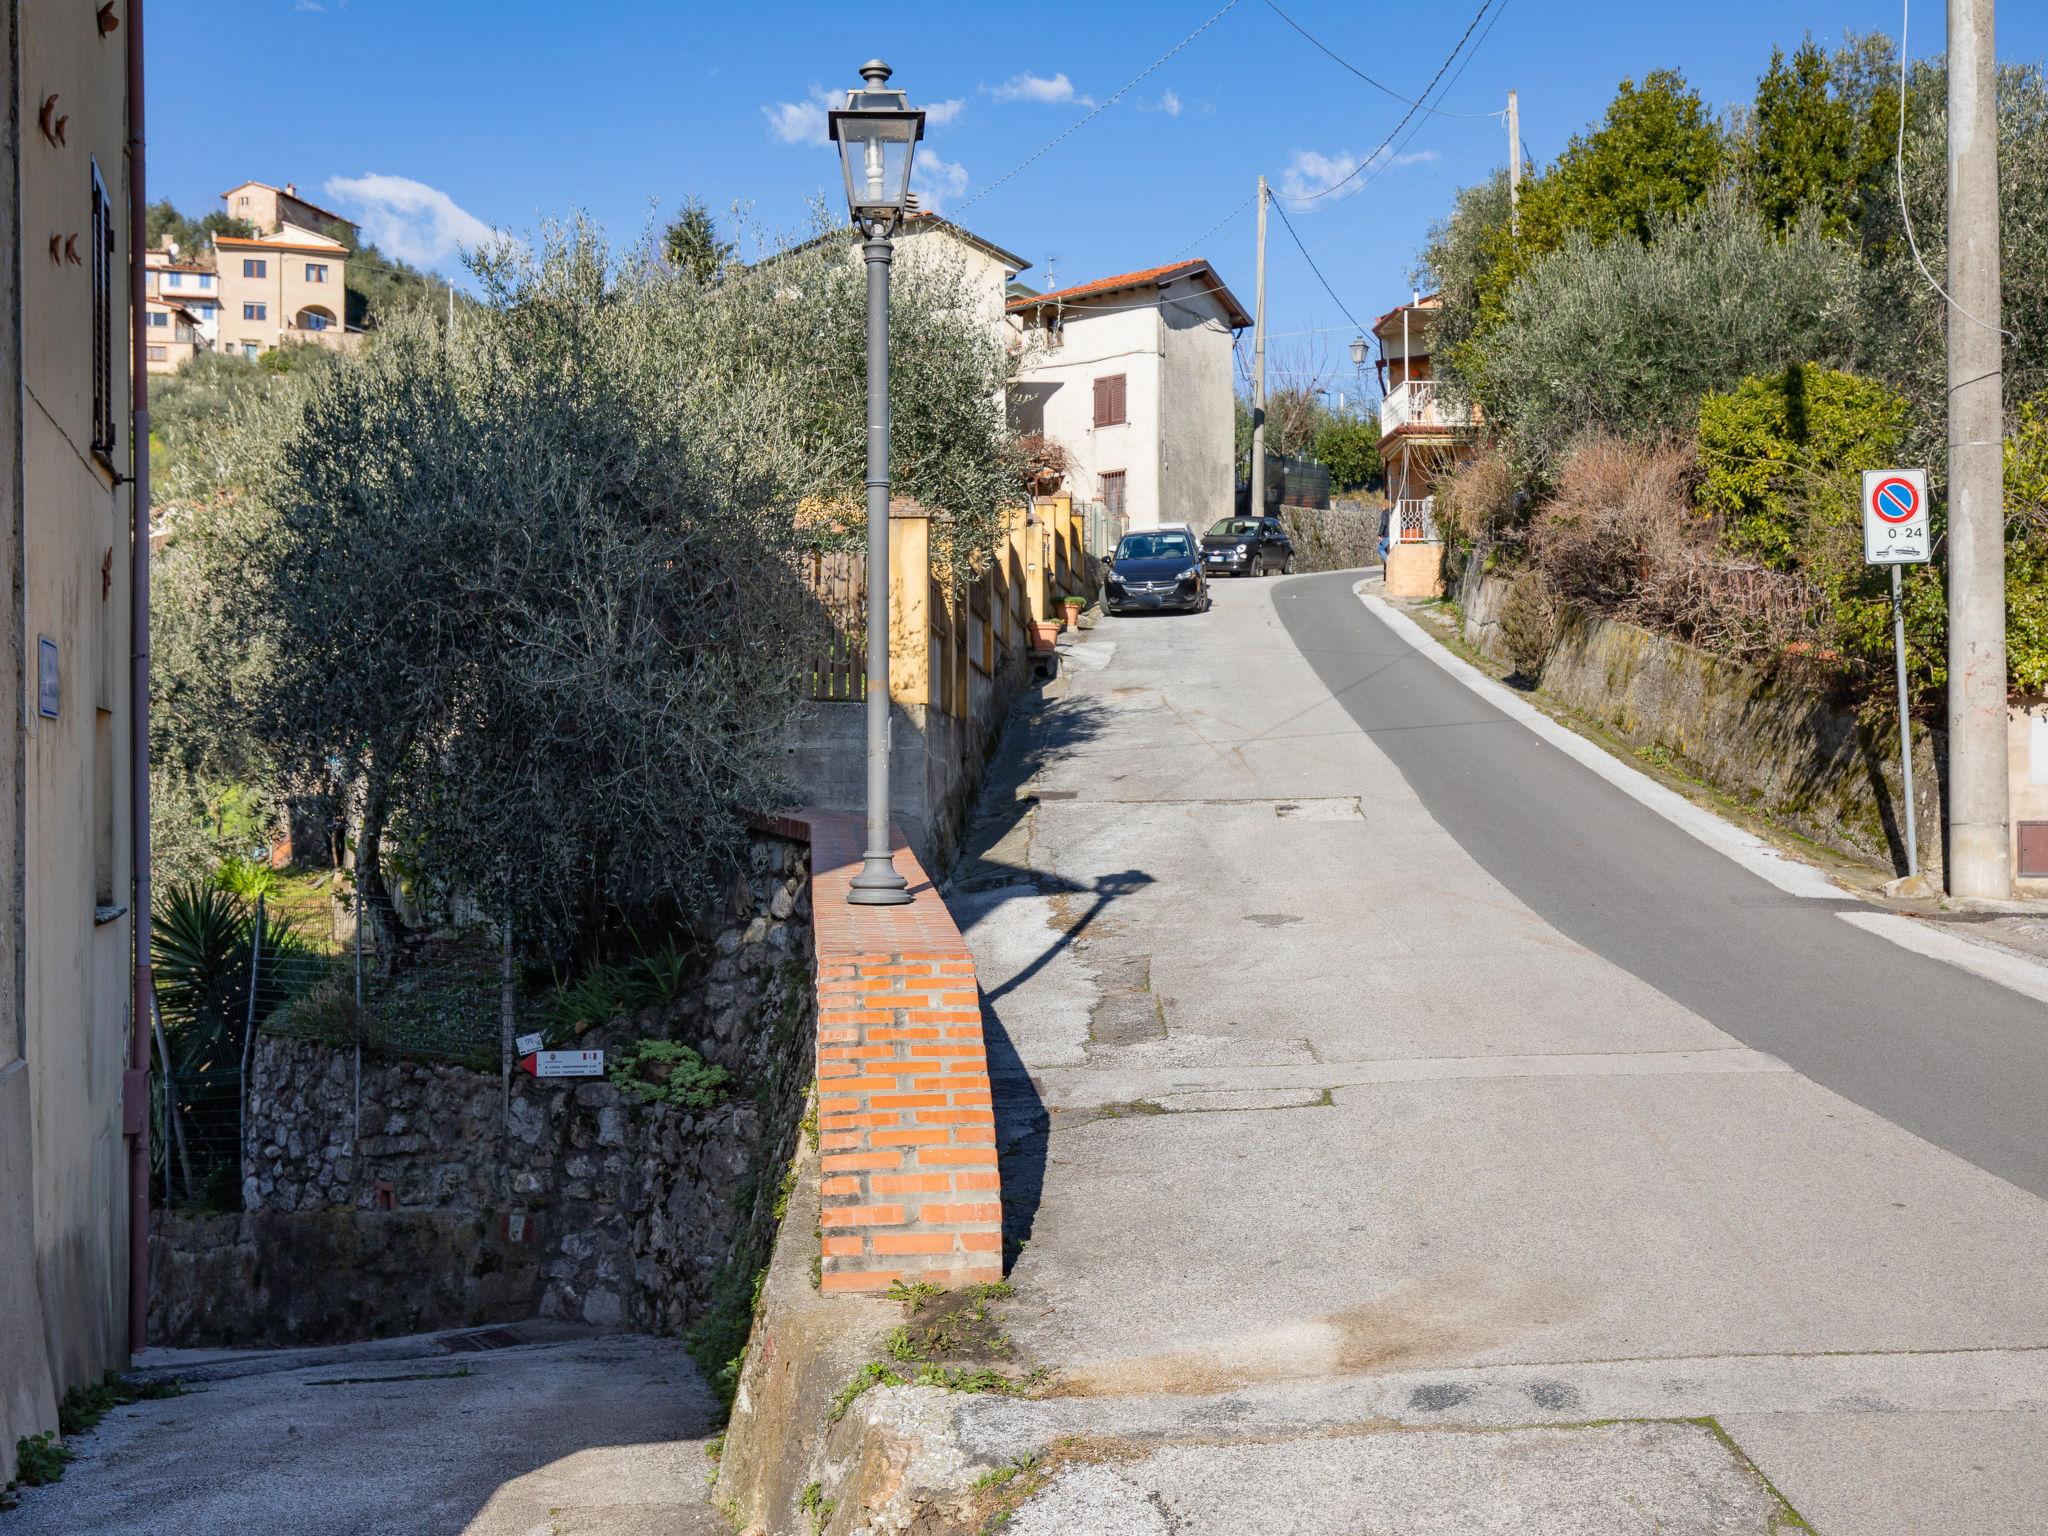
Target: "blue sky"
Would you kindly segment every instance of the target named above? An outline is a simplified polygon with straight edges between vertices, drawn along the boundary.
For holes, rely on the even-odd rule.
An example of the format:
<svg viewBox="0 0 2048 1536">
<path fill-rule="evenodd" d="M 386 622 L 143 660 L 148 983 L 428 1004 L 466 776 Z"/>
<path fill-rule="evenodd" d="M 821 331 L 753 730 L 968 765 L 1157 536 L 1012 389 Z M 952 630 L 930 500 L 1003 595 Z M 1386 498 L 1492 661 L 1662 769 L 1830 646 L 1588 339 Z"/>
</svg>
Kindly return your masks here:
<svg viewBox="0 0 2048 1536">
<path fill-rule="evenodd" d="M 543 218 L 582 208 L 626 238 L 693 192 L 720 210 L 739 199 L 768 227 L 800 224 L 808 197 L 837 190 L 835 153 L 821 142 L 820 94 L 845 89 L 861 61 L 879 52 L 934 119 L 920 153 L 927 196 L 958 210 L 1200 25 L 1224 0 L 1042 0 L 1012 8 L 881 0 L 856 5 L 434 0 L 156 0 L 149 12 L 151 190 L 197 216 L 243 178 L 285 182 L 360 218 L 380 242 L 421 264 L 456 273 L 455 245 L 492 226 L 527 232 Z M 1250 206 L 1217 231 L 1265 172 L 1281 190 L 1310 191 L 1374 151 L 1406 110 L 1318 53 L 1260 0 L 1243 0 L 1116 103 L 962 213 L 968 227 L 1032 260 L 1026 281 L 1075 281 L 1166 262 L 1195 242 L 1249 307 L 1254 287 Z M 1675 65 L 1718 107 L 1748 99 L 1775 43 L 1790 48 L 1808 31 L 1829 45 L 1846 29 L 1899 31 L 1899 5 L 1741 0 L 1697 7 L 1658 0 L 1494 0 L 1491 26 L 1440 103 L 1452 112 L 1493 113 L 1518 89 L 1524 142 L 1540 164 L 1603 110 L 1619 80 Z M 1457 187 L 1506 162 L 1506 136 L 1497 118 L 1433 116 L 1354 191 L 1299 206 L 1292 223 L 1337 296 L 1331 299 L 1275 219 L 1269 234 L 1269 323 L 1283 361 L 1320 345 L 1334 386 L 1346 384 L 1350 328 L 1399 302 L 1416 248 Z M 1480 1 L 1434 5 L 1278 0 L 1292 17 L 1365 72 L 1410 96 L 1421 91 Z M 2048 5 L 2007 2 L 2000 14 L 2000 56 L 2035 61 L 2048 54 Z M 1916 56 L 1942 47 L 1944 7 L 1918 0 L 1911 41 Z M 262 61 L 237 79 L 226 61 Z"/>
</svg>

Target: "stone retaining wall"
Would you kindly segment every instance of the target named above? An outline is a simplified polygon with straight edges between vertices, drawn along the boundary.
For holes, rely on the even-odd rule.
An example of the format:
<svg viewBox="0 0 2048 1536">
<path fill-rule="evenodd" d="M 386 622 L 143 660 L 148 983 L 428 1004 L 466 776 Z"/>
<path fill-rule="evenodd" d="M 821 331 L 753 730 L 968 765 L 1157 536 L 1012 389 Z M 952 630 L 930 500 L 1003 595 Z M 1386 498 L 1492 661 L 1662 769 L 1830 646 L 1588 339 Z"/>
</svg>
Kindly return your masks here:
<svg viewBox="0 0 2048 1536">
<path fill-rule="evenodd" d="M 439 1063 L 366 1057 L 358 1093 L 352 1052 L 322 1044 L 259 1036 L 252 1061 L 242 1216 L 213 1218 L 160 1217 L 153 1253 L 152 1337 L 166 1344 L 316 1343 L 538 1315 L 599 1325 L 674 1333 L 703 1318 L 734 1263 L 758 1263 L 813 1071 L 809 855 L 802 843 L 766 831 L 756 837 L 736 916 L 715 936 L 705 976 L 673 1003 L 589 1032 L 577 1044 L 614 1050 L 643 1036 L 681 1040 L 734 1074 L 731 1096 L 706 1111 L 643 1102 L 606 1080 L 511 1080 Z"/>
<path fill-rule="evenodd" d="M 1629 624 L 1568 610 L 1537 684 L 1540 691 L 1651 754 L 1666 754 L 1673 766 L 1823 846 L 1885 863 L 1904 873 L 1900 763 L 1895 729 L 1863 723 L 1853 711 L 1792 680 L 1777 678 Z M 1510 662 L 1498 619 L 1510 581 L 1485 572 L 1482 558 L 1468 557 L 1457 593 L 1466 642 L 1498 662 Z M 1916 731 L 1915 800 L 1921 871 L 1937 882 L 1942 879 L 1941 756 L 1938 738 Z"/>
</svg>

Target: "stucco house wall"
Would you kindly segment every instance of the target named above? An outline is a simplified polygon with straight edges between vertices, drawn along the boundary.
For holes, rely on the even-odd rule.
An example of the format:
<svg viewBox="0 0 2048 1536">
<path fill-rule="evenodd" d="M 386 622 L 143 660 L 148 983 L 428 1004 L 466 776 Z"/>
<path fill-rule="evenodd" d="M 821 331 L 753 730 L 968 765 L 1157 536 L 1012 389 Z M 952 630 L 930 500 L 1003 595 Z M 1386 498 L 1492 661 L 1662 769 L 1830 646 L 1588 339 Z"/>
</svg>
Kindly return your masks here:
<svg viewBox="0 0 2048 1536">
<path fill-rule="evenodd" d="M 0 582 L 4 663 L 20 691 L 0 733 L 0 1299 L 0 1473 L 12 1476 L 16 1438 L 56 1427 L 57 1397 L 126 1363 L 127 1173 L 121 1106 L 128 1037 L 129 889 L 128 486 L 116 476 L 129 468 L 125 35 L 101 36 L 92 9 L 56 0 L 20 0 L 14 36 L 0 42 L 15 130 L 0 145 L 5 296 L 0 327 L 6 445 L 0 546 L 12 578 Z M 89 255 L 94 162 L 113 206 L 115 241 L 110 339 L 116 444 L 104 456 L 93 448 L 92 264 L 37 259 L 52 235 L 72 236 Z M 64 144 L 51 143 L 36 127 L 37 103 L 56 92 L 70 115 Z M 44 638 L 55 644 L 58 689 L 53 716 L 42 711 L 38 664 Z"/>
<path fill-rule="evenodd" d="M 1234 506 L 1235 466 L 1233 359 L 1234 338 L 1227 311 L 1209 291 L 1186 293 L 1170 287 L 1158 313 L 1163 347 L 1160 440 L 1161 521 L 1191 523 L 1199 533 L 1216 520 L 1231 515 Z"/>
<path fill-rule="evenodd" d="M 1123 511 L 1131 531 L 1180 522 L 1202 528 L 1231 511 L 1234 488 L 1233 352 L 1235 331 L 1251 321 L 1206 260 L 1198 259 L 1010 300 L 1007 309 L 1020 365 L 1008 402 L 1011 422 L 1019 431 L 1042 434 L 1065 450 L 1068 461 L 1067 488 L 1078 500 L 1109 502 L 1104 477 L 1124 474 Z M 1121 374 L 1125 380 L 1125 421 L 1097 427 L 1095 421 L 1095 382 Z"/>
<path fill-rule="evenodd" d="M 1057 348 L 1044 345 L 1044 332 L 1027 332 L 1017 383 L 1012 390 L 1013 421 L 1023 430 L 1039 432 L 1064 447 L 1069 460 L 1068 485 L 1077 499 L 1103 500 L 1103 475 L 1119 471 L 1124 473 L 1124 510 L 1134 531 L 1181 519 L 1162 516 L 1160 405 L 1163 364 L 1158 309 L 1146 303 L 1141 307 L 1068 311 Z M 1097 427 L 1094 423 L 1094 380 L 1121 374 L 1125 379 L 1125 423 Z"/>
<path fill-rule="evenodd" d="M 334 346 L 345 345 L 347 248 L 322 236 L 288 227 L 282 235 L 254 240 L 226 237 L 216 238 L 221 307 L 217 319 L 221 350 L 242 353 L 252 344 L 261 351 L 294 340 Z M 308 329 L 298 323 L 303 312 L 314 308 L 328 317 L 325 329 Z M 244 307 L 251 303 L 263 305 L 262 318 L 247 318 Z M 264 263 L 261 276 L 248 275 L 244 269 L 250 260 Z M 309 277 L 307 273 L 324 270 L 324 279 Z"/>
</svg>

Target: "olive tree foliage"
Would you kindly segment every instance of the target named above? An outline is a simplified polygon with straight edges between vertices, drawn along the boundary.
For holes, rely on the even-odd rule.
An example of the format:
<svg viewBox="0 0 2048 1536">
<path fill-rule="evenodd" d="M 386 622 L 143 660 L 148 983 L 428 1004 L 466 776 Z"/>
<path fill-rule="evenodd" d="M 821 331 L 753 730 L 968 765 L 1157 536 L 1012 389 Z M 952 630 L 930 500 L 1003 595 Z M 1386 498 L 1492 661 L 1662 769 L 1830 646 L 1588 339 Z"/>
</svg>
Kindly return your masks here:
<svg viewBox="0 0 2048 1536">
<path fill-rule="evenodd" d="M 1814 361 L 1833 367 L 1846 361 L 1854 344 L 1856 263 L 1850 248 L 1827 240 L 1811 220 L 1779 236 L 1734 192 L 1722 191 L 1657 227 L 1649 244 L 1624 239 L 1597 246 L 1582 232 L 1537 265 L 1510 292 L 1503 321 L 1488 339 L 1479 395 L 1488 422 L 1516 463 L 1541 483 L 1576 439 L 1589 433 L 1606 433 L 1642 443 L 1693 429 L 1702 397 L 1752 376 Z"/>
<path fill-rule="evenodd" d="M 857 503 L 865 451 L 863 405 L 849 359 L 863 355 L 859 272 L 831 240 L 710 287 L 671 267 L 651 242 L 621 254 L 581 222 L 547 230 L 534 250 L 503 243 L 473 261 L 483 298 L 450 333 L 426 314 L 399 315 L 361 353 L 244 413 L 190 542 L 197 578 L 240 593 L 240 614 L 194 618 L 213 644 L 237 649 L 254 671 L 235 703 L 291 788 L 338 788 L 353 811 L 360 886 L 385 965 L 403 963 L 409 932 L 394 893 L 393 850 L 403 855 L 409 912 L 472 905 L 511 924 L 523 950 L 560 963 L 602 954 L 687 918 L 718 890 L 742 847 L 745 813 L 779 803 L 783 735 L 803 704 L 799 667 L 825 622 L 799 576 L 800 502 Z M 960 560 L 985 559 L 1015 470 L 998 408 L 1004 359 L 946 273 L 923 273 L 899 290 L 896 399 L 899 484 L 951 520 Z"/>
<path fill-rule="evenodd" d="M 1944 302 L 1914 259 L 1899 201 L 1898 174 L 1892 162 L 1891 120 L 1881 169 L 1882 195 L 1869 198 L 1859 233 L 1865 258 L 1857 297 L 1861 316 L 1857 371 L 1882 378 L 1905 395 L 1910 408 L 1901 449 L 1910 463 L 1928 465 L 1935 498 L 1946 496 L 1946 319 Z M 1998 91 L 2001 273 L 2005 395 L 2008 411 L 2048 390 L 2048 81 L 2037 63 L 1999 68 Z M 1946 284 L 1946 72 L 1942 60 L 1914 64 L 1909 74 L 1902 177 L 1912 232 L 1928 274 Z M 1895 114 L 1898 100 L 1895 86 L 1880 106 Z M 1881 67 L 1896 70 L 1895 55 L 1885 54 Z"/>
</svg>

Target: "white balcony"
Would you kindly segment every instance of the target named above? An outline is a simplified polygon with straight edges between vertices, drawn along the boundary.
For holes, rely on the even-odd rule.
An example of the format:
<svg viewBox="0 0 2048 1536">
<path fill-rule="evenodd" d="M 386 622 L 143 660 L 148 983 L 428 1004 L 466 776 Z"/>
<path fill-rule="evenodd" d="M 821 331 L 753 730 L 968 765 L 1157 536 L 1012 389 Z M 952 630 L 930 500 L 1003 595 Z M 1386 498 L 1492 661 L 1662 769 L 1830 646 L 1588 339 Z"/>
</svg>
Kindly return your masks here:
<svg viewBox="0 0 2048 1536">
<path fill-rule="evenodd" d="M 1415 500 L 1397 500 L 1393 514 L 1389 521 L 1389 539 L 1392 544 L 1431 544 L 1440 542 L 1440 536 L 1434 518 L 1434 496 Z"/>
<path fill-rule="evenodd" d="M 1418 379 L 1398 384 L 1385 395 L 1380 408 L 1380 421 L 1383 438 L 1402 428 L 1434 428 L 1451 430 L 1472 426 L 1472 416 L 1468 405 L 1454 402 L 1447 397 L 1439 399 L 1438 380 Z"/>
</svg>

